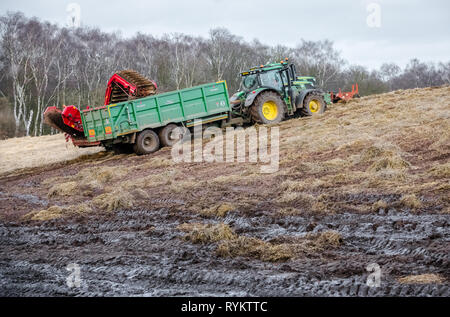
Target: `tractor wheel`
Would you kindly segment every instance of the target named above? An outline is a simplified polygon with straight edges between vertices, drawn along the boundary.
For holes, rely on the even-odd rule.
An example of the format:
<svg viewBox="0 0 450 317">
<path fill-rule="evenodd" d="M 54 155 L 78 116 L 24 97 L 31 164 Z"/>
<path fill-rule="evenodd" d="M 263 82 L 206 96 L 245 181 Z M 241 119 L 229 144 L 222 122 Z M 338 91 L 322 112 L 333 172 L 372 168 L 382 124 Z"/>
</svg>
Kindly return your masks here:
<svg viewBox="0 0 450 317">
<path fill-rule="evenodd" d="M 178 129 L 177 128 L 181 129 L 185 129 L 185 128 L 177 126 L 176 124 L 170 124 L 162 128 L 159 132 L 159 138 L 161 142 L 162 146 L 172 147 L 174 145 L 180 140 L 183 138 L 184 133 L 182 131 L 184 130 L 180 130 L 181 134 L 174 130 Z"/>
<path fill-rule="evenodd" d="M 158 135 L 152 130 L 145 130 L 141 132 L 140 132 L 136 139 L 136 143 L 134 144 L 133 148 L 136 154 L 140 155 L 144 155 L 156 152 L 160 147 L 160 141 Z"/>
<path fill-rule="evenodd" d="M 325 101 L 322 95 L 312 93 L 305 98 L 303 107 L 301 109 L 301 114 L 304 116 L 311 116 L 324 113 L 326 105 Z"/>
<path fill-rule="evenodd" d="M 253 120 L 258 123 L 267 124 L 275 124 L 280 122 L 284 119 L 285 113 L 285 106 L 284 102 L 279 95 L 273 92 L 266 92 L 260 94 L 256 99 L 250 109 L 251 116 Z"/>
</svg>

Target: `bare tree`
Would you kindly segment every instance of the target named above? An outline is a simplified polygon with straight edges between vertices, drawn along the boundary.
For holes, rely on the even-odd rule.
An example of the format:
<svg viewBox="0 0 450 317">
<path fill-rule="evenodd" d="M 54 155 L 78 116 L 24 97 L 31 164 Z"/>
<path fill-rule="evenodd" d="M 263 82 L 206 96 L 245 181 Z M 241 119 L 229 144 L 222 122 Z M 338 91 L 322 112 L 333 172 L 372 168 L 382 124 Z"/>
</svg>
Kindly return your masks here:
<svg viewBox="0 0 450 317">
<path fill-rule="evenodd" d="M 303 74 L 316 77 L 320 86 L 324 87 L 338 75 L 343 68 L 345 61 L 341 58 L 340 53 L 335 50 L 331 41 L 327 40 L 314 42 L 315 41 L 308 41 L 302 40 L 301 44 L 295 49 L 295 52 L 298 68 Z"/>
</svg>

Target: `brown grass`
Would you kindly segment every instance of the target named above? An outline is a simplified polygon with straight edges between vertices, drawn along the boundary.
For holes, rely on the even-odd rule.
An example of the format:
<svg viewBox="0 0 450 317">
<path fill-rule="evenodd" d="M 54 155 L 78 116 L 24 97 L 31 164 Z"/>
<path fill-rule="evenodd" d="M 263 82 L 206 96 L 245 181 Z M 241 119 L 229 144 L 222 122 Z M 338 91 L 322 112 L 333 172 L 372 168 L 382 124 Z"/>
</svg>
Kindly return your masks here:
<svg viewBox="0 0 450 317">
<path fill-rule="evenodd" d="M 23 217 L 24 220 L 42 221 L 46 221 L 59 218 L 76 215 L 85 215 L 93 212 L 92 207 L 87 203 L 80 203 L 80 204 L 68 206 L 52 206 L 47 209 L 43 210 L 36 210 L 26 214 Z"/>
<path fill-rule="evenodd" d="M 24 219 L 30 219 L 36 221 L 45 221 L 54 219 L 61 218 L 63 214 L 63 210 L 61 207 L 57 206 L 53 206 L 45 210 L 43 210 L 32 212 L 24 216 Z"/>
<path fill-rule="evenodd" d="M 402 284 L 440 284 L 445 282 L 446 280 L 445 278 L 437 274 L 422 274 L 420 275 L 412 275 L 403 277 L 398 279 L 398 282 Z"/>
<path fill-rule="evenodd" d="M 234 239 L 235 235 L 231 228 L 227 225 L 222 223 L 215 225 L 211 224 L 191 223 L 186 223 L 179 226 L 178 225 L 178 229 L 186 233 L 184 237 L 185 240 L 190 241 L 194 243 L 208 243 L 226 240 Z"/>
<path fill-rule="evenodd" d="M 228 212 L 235 210 L 236 208 L 233 204 L 225 203 L 221 203 L 206 209 L 201 210 L 200 213 L 201 215 L 209 217 L 224 217 L 226 216 Z"/>
<path fill-rule="evenodd" d="M 410 163 L 404 160 L 399 156 L 392 156 L 388 157 L 385 157 L 381 159 L 378 160 L 371 165 L 368 170 L 370 172 L 377 172 L 388 169 L 393 170 L 399 170 L 406 169 L 410 167 Z"/>
<path fill-rule="evenodd" d="M 135 166 L 135 169 L 140 170 L 151 170 L 164 167 L 168 167 L 174 165 L 174 164 L 173 160 L 162 157 L 158 157 L 148 160 L 146 163 Z"/>
<path fill-rule="evenodd" d="M 178 229 L 186 233 L 183 238 L 187 241 L 204 244 L 211 243 L 218 243 L 216 251 L 219 256 L 224 257 L 247 257 L 269 262 L 282 262 L 306 253 L 308 254 L 321 252 L 326 249 L 339 247 L 342 243 L 342 237 L 337 231 L 327 231 L 316 234 L 309 234 L 304 238 L 298 239 L 294 239 L 294 241 L 278 243 L 267 242 L 256 238 L 238 235 L 227 225 L 222 223 L 216 224 L 186 223 L 178 226 Z"/>
<path fill-rule="evenodd" d="M 48 197 L 61 196 L 69 196 L 74 194 L 76 190 L 78 185 L 77 182 L 71 181 L 72 182 L 67 182 L 53 185 L 49 190 L 48 195 Z"/>
<path fill-rule="evenodd" d="M 224 257 L 238 257 L 238 256 L 254 258 L 264 261 L 273 262 L 279 262 L 286 261 L 292 258 L 294 255 L 291 248 L 287 245 L 283 244 L 278 245 L 265 242 L 259 239 L 243 236 L 238 236 L 233 239 L 229 239 L 220 243 L 217 249 L 217 255 Z"/>
<path fill-rule="evenodd" d="M 388 205 L 384 200 L 380 200 L 376 202 L 372 205 L 372 210 L 376 212 L 377 212 L 381 209 L 387 209 Z"/>
<path fill-rule="evenodd" d="M 12 138 L 5 140 L 0 140 L 0 175 L 10 173 L 16 170 L 27 168 L 31 168 L 73 160 L 85 155 L 91 155 L 103 151 L 103 147 L 81 148 L 74 147 L 72 143 L 66 143 L 63 133 L 49 136 Z"/>
<path fill-rule="evenodd" d="M 413 194 L 408 194 L 410 195 L 403 195 L 400 200 L 399 202 L 401 205 L 402 206 L 412 209 L 417 209 L 421 207 L 422 205 L 421 201 Z"/>
<path fill-rule="evenodd" d="M 435 166 L 430 169 L 429 170 L 430 175 L 431 175 L 437 178 L 450 178 L 450 162 L 446 162 L 448 163 L 440 164 Z"/>
<path fill-rule="evenodd" d="M 95 197 L 92 201 L 95 206 L 103 210 L 108 211 L 115 211 L 121 209 L 129 209 L 133 207 L 135 198 L 127 191 L 118 190 L 112 192 L 106 193 Z"/>
<path fill-rule="evenodd" d="M 100 166 L 94 166 L 80 170 L 76 175 L 64 177 L 52 177 L 44 180 L 40 183 L 45 186 L 51 186 L 48 192 L 48 197 L 61 196 L 70 196 L 80 194 L 87 196 L 91 196 L 96 192 L 102 190 L 111 182 L 122 178 L 127 175 L 130 169 L 129 167 L 120 166 L 116 167 Z"/>
</svg>

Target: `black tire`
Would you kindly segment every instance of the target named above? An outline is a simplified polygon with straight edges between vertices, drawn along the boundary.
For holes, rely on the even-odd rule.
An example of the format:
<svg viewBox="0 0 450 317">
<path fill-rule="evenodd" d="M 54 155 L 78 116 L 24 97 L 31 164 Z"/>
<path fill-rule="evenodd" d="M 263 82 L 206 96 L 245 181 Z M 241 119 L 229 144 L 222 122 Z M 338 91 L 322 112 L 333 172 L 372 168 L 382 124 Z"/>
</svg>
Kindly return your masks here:
<svg viewBox="0 0 450 317">
<path fill-rule="evenodd" d="M 286 110 L 285 103 L 277 93 L 271 92 L 264 92 L 257 96 L 253 104 L 250 109 L 251 116 L 253 121 L 257 123 L 268 124 L 275 124 L 280 123 L 284 119 Z"/>
<path fill-rule="evenodd" d="M 133 147 L 135 153 L 139 155 L 144 155 L 153 153 L 159 150 L 160 146 L 160 141 L 158 135 L 152 130 L 145 130 L 141 132 L 140 132 L 136 139 L 136 142 Z"/>
<path fill-rule="evenodd" d="M 319 94 L 315 93 L 310 93 L 304 100 L 303 106 L 301 109 L 301 114 L 304 116 L 311 116 L 324 113 L 326 106 L 326 104 L 323 96 Z"/>
<path fill-rule="evenodd" d="M 173 133 L 177 128 L 181 129 L 185 129 L 185 128 L 177 126 L 176 124 L 169 124 L 161 129 L 159 132 L 159 138 L 162 146 L 172 147 L 174 145 L 180 140 L 183 138 L 183 134 Z"/>
</svg>

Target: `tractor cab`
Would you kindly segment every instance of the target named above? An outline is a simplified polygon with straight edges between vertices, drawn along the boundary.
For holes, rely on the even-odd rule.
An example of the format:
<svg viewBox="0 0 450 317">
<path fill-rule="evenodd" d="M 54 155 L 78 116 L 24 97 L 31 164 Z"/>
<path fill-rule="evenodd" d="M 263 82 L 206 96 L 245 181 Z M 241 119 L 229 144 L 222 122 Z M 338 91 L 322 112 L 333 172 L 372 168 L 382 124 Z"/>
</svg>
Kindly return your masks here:
<svg viewBox="0 0 450 317">
<path fill-rule="evenodd" d="M 242 78 L 241 85 L 244 91 L 248 91 L 264 87 L 270 88 L 282 92 L 285 86 L 287 86 L 289 81 L 290 81 L 294 78 L 290 72 L 290 68 L 288 67 L 287 63 L 281 62 L 279 63 L 274 63 L 251 68 L 251 69 L 240 74 Z"/>
</svg>

